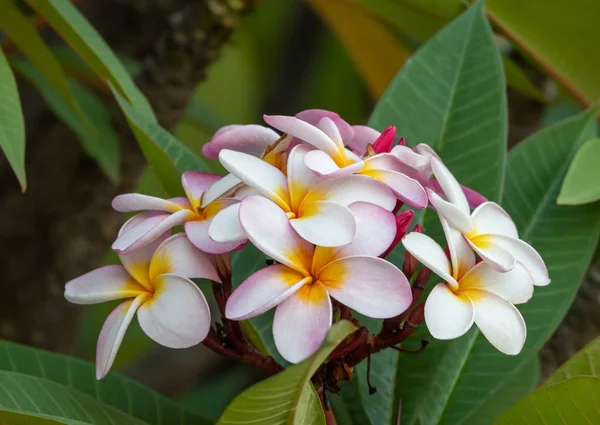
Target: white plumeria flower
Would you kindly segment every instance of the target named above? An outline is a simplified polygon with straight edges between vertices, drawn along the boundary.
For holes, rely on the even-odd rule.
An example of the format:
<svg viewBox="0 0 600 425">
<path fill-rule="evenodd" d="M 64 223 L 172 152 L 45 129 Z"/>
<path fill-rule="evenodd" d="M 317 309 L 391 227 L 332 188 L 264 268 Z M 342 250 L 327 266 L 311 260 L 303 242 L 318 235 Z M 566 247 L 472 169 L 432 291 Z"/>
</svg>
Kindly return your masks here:
<svg viewBox="0 0 600 425">
<path fill-rule="evenodd" d="M 172 348 L 186 348 L 200 343 L 208 334 L 211 324 L 209 307 L 202 292 L 189 278 L 205 278 L 220 282 L 216 269 L 210 258 L 191 244 L 184 234 L 180 233 L 170 237 L 166 234 L 159 236 L 150 244 L 128 255 L 120 255 L 122 265 L 111 265 L 99 268 L 68 282 L 65 287 L 65 299 L 77 304 L 94 304 L 118 299 L 129 298 L 114 309 L 106 320 L 99 335 L 96 358 L 96 379 L 104 378 L 111 367 L 126 331 L 136 311 L 141 328 L 151 339 L 164 346 Z M 124 224 L 123 232 L 145 217 L 139 215 Z"/>
<path fill-rule="evenodd" d="M 425 266 L 446 281 L 435 286 L 427 298 L 425 306 L 425 320 L 432 337 L 443 340 L 453 339 L 463 335 L 475 324 L 492 345 L 505 354 L 516 355 L 522 350 L 526 337 L 526 326 L 522 316 L 514 304 L 524 303 L 530 299 L 533 293 L 533 281 L 525 268 L 518 264 L 510 272 L 500 273 L 484 262 L 476 263 L 475 256 L 465 240 L 457 230 L 450 227 L 443 217 L 440 217 L 447 239 L 452 262 L 451 265 L 442 247 L 429 237 L 421 233 L 414 232 L 405 236 L 402 241 L 406 249 Z"/>
<path fill-rule="evenodd" d="M 320 176 L 335 177 L 342 177 L 354 174 L 365 175 L 382 182 L 390 188 L 400 200 L 415 208 L 425 208 L 428 204 L 426 192 L 418 181 L 402 173 L 403 165 L 395 156 L 389 153 L 383 153 L 363 159 L 345 147 L 343 137 L 333 120 L 328 117 L 323 117 L 315 126 L 295 117 L 281 116 L 264 116 L 265 121 L 270 125 L 313 146 L 318 149 L 306 154 L 304 161 L 308 168 Z"/>
<path fill-rule="evenodd" d="M 338 248 L 315 247 L 296 233 L 284 211 L 275 202 L 260 196 L 248 196 L 242 203 L 240 213 L 241 223 L 251 242 L 263 252 L 280 263 L 260 270 L 249 277 L 235 290 L 228 300 L 225 313 L 227 318 L 234 320 L 247 320 L 277 306 L 273 326 L 275 345 L 284 358 L 295 363 L 302 361 L 316 351 L 322 342 L 332 322 L 332 312 L 331 297 L 365 315 L 376 318 L 396 317 L 410 306 L 412 299 L 411 290 L 407 279 L 397 267 L 377 256 L 384 252 L 392 242 L 396 231 L 395 216 L 385 209 L 376 205 L 360 202 L 349 206 L 358 223 L 357 237 L 351 244 Z M 246 208 L 252 214 L 244 214 Z M 249 220 L 258 211 L 258 215 Z"/>
<path fill-rule="evenodd" d="M 431 164 L 433 172 L 447 199 L 445 200 L 432 190 L 428 189 L 430 202 L 440 215 L 447 219 L 452 226 L 460 231 L 469 244 L 485 262 L 500 272 L 505 272 L 513 269 L 517 263 L 523 265 L 530 274 L 535 285 L 544 286 L 550 283 L 549 275 L 543 260 L 534 248 L 519 238 L 515 224 L 507 213 L 498 204 L 491 202 L 485 202 L 470 213 L 469 204 L 458 182 L 445 165 L 438 158 L 431 158 Z"/>
<path fill-rule="evenodd" d="M 120 195 L 114 198 L 112 205 L 114 209 L 120 212 L 128 212 L 144 210 L 160 212 L 152 215 L 132 226 L 117 238 L 111 247 L 118 253 L 127 254 L 147 245 L 165 232 L 178 225 L 184 225 L 185 231 L 191 242 L 198 248 L 207 253 L 218 254 L 229 252 L 240 246 L 245 240 L 225 243 L 219 243 L 210 238 L 208 234 L 208 228 L 215 216 L 228 206 L 239 203 L 239 199 L 229 198 L 219 199 L 221 195 L 240 182 L 236 179 L 232 181 L 233 176 L 224 178 L 218 175 L 195 171 L 189 171 L 182 174 L 182 185 L 188 197 L 184 198 L 163 199 L 136 193 Z"/>
<path fill-rule="evenodd" d="M 356 233 L 356 221 L 348 206 L 354 202 L 361 201 L 373 203 L 391 211 L 396 203 L 395 197 L 387 187 L 374 180 L 364 176 L 349 176 L 342 178 L 324 179 L 311 172 L 304 163 L 304 157 L 311 152 L 308 146 L 298 145 L 290 152 L 287 163 L 287 176 L 277 168 L 255 157 L 239 152 L 228 150 L 222 150 L 218 157 L 225 168 L 236 177 L 278 205 L 287 216 L 293 228 L 306 240 L 316 245 L 327 246 L 341 246 L 352 242 Z M 239 240 L 246 237 L 239 220 L 249 222 L 260 219 L 262 212 L 258 210 L 245 209 L 247 215 L 244 219 L 240 204 L 235 204 L 226 209 L 214 219 L 209 229 L 210 236 L 216 241 L 222 242 Z"/>
</svg>

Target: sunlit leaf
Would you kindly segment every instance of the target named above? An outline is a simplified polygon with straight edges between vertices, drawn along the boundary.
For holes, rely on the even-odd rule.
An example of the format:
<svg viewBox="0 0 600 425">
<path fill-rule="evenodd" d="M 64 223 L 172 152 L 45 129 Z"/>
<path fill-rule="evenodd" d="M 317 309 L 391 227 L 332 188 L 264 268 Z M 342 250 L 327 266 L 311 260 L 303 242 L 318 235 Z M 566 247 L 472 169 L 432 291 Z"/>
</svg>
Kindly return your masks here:
<svg viewBox="0 0 600 425">
<path fill-rule="evenodd" d="M 563 182 L 561 190 L 557 200 L 558 204 L 565 205 L 578 205 L 597 201 L 600 197 L 600 138 L 594 138 L 581 146 L 575 155 Z"/>
<path fill-rule="evenodd" d="M 596 338 L 568 360 L 551 376 L 544 382 L 544 385 L 556 384 L 557 383 L 572 378 L 580 376 L 590 376 L 600 378 L 600 338 Z"/>
<path fill-rule="evenodd" d="M 111 421 L 101 414 L 103 410 L 114 419 L 116 424 L 146 423 L 152 425 L 208 425 L 208 422 L 153 391 L 129 379 L 111 372 L 101 381 L 96 380 L 94 366 L 86 361 L 0 340 L 0 383 L 0 404 L 4 409 L 32 414 L 40 413 L 56 419 L 63 413 L 68 417 L 82 422 L 60 422 L 64 423 L 86 423 L 103 424 Z M 1 390 L 3 386 L 13 398 L 6 397 L 6 391 Z M 24 390 L 25 394 L 17 388 Z"/>
<path fill-rule="evenodd" d="M 277 424 L 312 425 L 325 425 L 325 417 L 318 397 L 310 380 L 312 376 L 338 344 L 348 335 L 355 330 L 354 325 L 346 321 L 341 321 L 332 326 L 322 347 L 311 357 L 299 364 L 293 366 L 251 387 L 235 398 L 231 404 L 225 410 L 217 423 L 219 425 L 235 424 L 237 425 L 250 424 L 273 425 Z"/>
<path fill-rule="evenodd" d="M 358 71 L 363 77 L 372 96 L 377 99 L 384 91 L 390 81 L 410 55 L 409 50 L 405 47 L 363 7 L 346 0 L 308 0 L 311 5 L 328 24 L 336 36 L 344 46 L 353 60 Z"/>
<path fill-rule="evenodd" d="M 20 184 L 22 191 L 26 191 L 25 158 L 25 128 L 19 95 L 14 76 L 6 58 L 0 48 L 0 147 L 4 153 Z"/>
<path fill-rule="evenodd" d="M 600 34 L 597 30 L 597 18 L 600 14 L 600 2 L 592 0 L 577 0 L 566 2 L 562 0 L 549 0 L 541 2 L 534 0 L 488 0 L 486 4 L 490 18 L 517 44 L 543 66 L 547 72 L 566 88 L 581 102 L 588 105 L 600 97 L 600 80 L 597 75 L 600 62 L 598 54 L 598 46 L 600 42 Z"/>
<path fill-rule="evenodd" d="M 597 398 L 600 393 L 600 379 L 593 377 L 577 377 L 551 385 L 543 387 L 523 399 L 499 418 L 493 425 L 509 425 L 516 424 L 539 425 L 590 424 L 600 423 L 600 405 Z"/>
</svg>

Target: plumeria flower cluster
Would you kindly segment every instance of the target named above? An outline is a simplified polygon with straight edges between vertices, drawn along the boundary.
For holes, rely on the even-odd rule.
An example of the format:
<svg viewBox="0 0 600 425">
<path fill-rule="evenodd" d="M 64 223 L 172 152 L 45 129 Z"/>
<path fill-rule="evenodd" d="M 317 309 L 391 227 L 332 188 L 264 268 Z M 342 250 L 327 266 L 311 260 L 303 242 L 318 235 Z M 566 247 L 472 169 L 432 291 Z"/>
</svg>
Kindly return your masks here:
<svg viewBox="0 0 600 425">
<path fill-rule="evenodd" d="M 533 294 L 533 286 L 550 283 L 544 263 L 533 248 L 518 238 L 516 227 L 504 210 L 474 191 L 459 184 L 434 151 L 424 143 L 410 149 L 402 138 L 394 147 L 396 133 L 392 126 L 382 133 L 365 126 L 351 126 L 333 112 L 311 109 L 294 116 L 264 116 L 270 126 L 238 125 L 221 128 L 203 148 L 204 156 L 218 159 L 229 173 L 222 177 L 194 170 L 182 175 L 183 197 L 165 199 L 133 193 L 116 196 L 112 207 L 121 212 L 139 212 L 123 225 L 113 245 L 123 264 L 102 267 L 66 283 L 65 298 L 80 305 L 127 298 L 108 317 L 100 333 L 97 352 L 97 376 L 100 380 L 109 371 L 127 328 L 136 312 L 142 329 L 150 338 L 167 347 L 185 348 L 215 336 L 209 306 L 201 290 L 192 279 L 209 279 L 215 288 L 231 283 L 231 270 L 226 267 L 228 255 L 250 242 L 273 262 L 249 276 L 222 301 L 223 324 L 246 320 L 275 308 L 273 332 L 276 347 L 285 359 L 296 364 L 316 352 L 340 310 L 355 311 L 371 318 L 387 319 L 388 325 L 403 322 L 411 308 L 418 317 L 418 294 L 409 282 L 416 270 L 404 264 L 404 272 L 385 258 L 401 239 L 411 263 L 416 259 L 423 264 L 421 276 L 436 273 L 443 281 L 434 287 L 424 303 L 424 319 L 433 337 L 441 339 L 459 338 L 475 323 L 494 346 L 506 354 L 517 354 L 525 342 L 526 326 L 515 304 L 526 302 Z M 413 215 L 412 209 L 435 208 L 447 238 L 448 251 L 420 232 L 406 233 Z M 183 232 L 170 235 L 176 226 L 183 226 Z"/>
</svg>

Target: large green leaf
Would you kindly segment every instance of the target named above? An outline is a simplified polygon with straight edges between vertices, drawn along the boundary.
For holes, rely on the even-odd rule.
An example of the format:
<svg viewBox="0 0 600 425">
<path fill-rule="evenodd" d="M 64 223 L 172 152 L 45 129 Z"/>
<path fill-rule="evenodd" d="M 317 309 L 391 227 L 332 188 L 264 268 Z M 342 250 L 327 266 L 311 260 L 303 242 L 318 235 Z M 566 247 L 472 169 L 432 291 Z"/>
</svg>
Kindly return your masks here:
<svg viewBox="0 0 600 425">
<path fill-rule="evenodd" d="M 204 425 L 208 422 L 184 409 L 157 393 L 131 380 L 111 372 L 101 381 L 96 380 L 93 365 L 85 361 L 32 348 L 5 341 L 0 341 L 0 372 L 5 373 L 12 372 L 8 379 L 13 376 L 19 376 L 19 382 L 23 381 L 25 385 L 40 385 L 49 389 L 51 394 L 65 394 L 56 400 L 59 407 L 73 409 L 77 403 L 73 402 L 63 404 L 65 398 L 71 401 L 69 394 L 91 405 L 95 402 L 100 406 L 96 410 L 104 408 L 128 415 L 140 421 L 136 422 L 130 419 L 128 423 L 146 423 L 152 425 L 166 425 L 177 424 Z M 90 423 L 105 424 L 106 419 Z M 30 394 L 40 394 L 40 387 Z M 5 400 L 0 387 L 0 400 Z M 14 395 L 19 395 L 19 391 L 9 392 Z M 21 406 L 20 400 L 17 400 L 17 405 Z M 56 410 L 57 406 L 49 406 Z M 81 408 L 75 411 L 81 413 Z"/>
<path fill-rule="evenodd" d="M 87 126 L 73 108 L 41 72 L 29 62 L 22 60 L 12 60 L 11 64 L 16 71 L 27 79 L 31 84 L 37 88 L 50 107 L 63 122 L 76 133 L 86 152 L 97 161 L 98 165 L 113 182 L 118 182 L 120 175 L 120 154 L 117 134 L 112 126 L 110 110 L 89 90 L 72 82 L 72 89 L 86 116 L 93 119 L 93 125 Z"/>
<path fill-rule="evenodd" d="M 597 166 L 600 162 L 600 138 L 594 138 L 581 146 L 574 157 L 564 180 L 557 202 L 563 205 L 577 205 L 597 201 L 600 197 L 600 167 Z"/>
<path fill-rule="evenodd" d="M 25 128 L 19 96 L 15 79 L 7 60 L 0 48 L 0 147 L 4 153 L 9 163 L 16 175 L 21 187 L 22 191 L 26 191 L 25 158 Z"/>
<path fill-rule="evenodd" d="M 28 4 L 59 34 L 100 77 L 113 84 L 121 94 L 125 96 L 136 112 L 143 115 L 149 120 L 155 120 L 152 109 L 147 100 L 135 85 L 128 72 L 104 40 L 72 3 L 68 1 L 58 0 L 27 0 Z"/>
<path fill-rule="evenodd" d="M 507 425 L 520 424 L 535 425 L 596 424 L 600 423 L 600 405 L 597 398 L 600 393 L 600 379 L 592 377 L 577 377 L 541 388 L 519 402 L 499 418 L 493 425 Z"/>
<path fill-rule="evenodd" d="M 597 52 L 600 41 L 600 34 L 597 30 L 597 18 L 600 14 L 600 2 L 593 0 L 577 0 L 566 2 L 562 0 L 487 0 L 488 12 L 493 21 L 513 40 L 536 60 L 558 81 L 583 103 L 590 104 L 600 97 L 600 80 L 597 75 L 600 62 Z"/>
<path fill-rule="evenodd" d="M 355 330 L 354 325 L 346 321 L 340 321 L 332 326 L 322 347 L 311 357 L 299 364 L 293 366 L 280 373 L 253 386 L 235 398 L 223 413 L 217 424 L 222 425 L 233 424 L 240 425 L 244 424 L 279 425 L 325 425 L 325 419 L 321 405 L 310 379 L 315 372 L 340 342 L 347 336 Z"/>
<path fill-rule="evenodd" d="M 592 376 L 600 379 L 600 338 L 596 338 L 573 356 L 564 364 L 550 377 L 546 381 L 544 385 L 554 384 L 578 376 Z"/>
</svg>

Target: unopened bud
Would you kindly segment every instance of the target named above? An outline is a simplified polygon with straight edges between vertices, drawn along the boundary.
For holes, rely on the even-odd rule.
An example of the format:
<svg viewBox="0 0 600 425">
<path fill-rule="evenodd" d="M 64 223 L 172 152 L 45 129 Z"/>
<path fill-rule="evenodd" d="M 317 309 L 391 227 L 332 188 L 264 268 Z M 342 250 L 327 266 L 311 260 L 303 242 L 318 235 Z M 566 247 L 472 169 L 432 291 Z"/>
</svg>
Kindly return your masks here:
<svg viewBox="0 0 600 425">
<path fill-rule="evenodd" d="M 409 280 L 415 272 L 417 267 L 418 263 L 417 259 L 408 251 L 406 250 L 402 270 L 404 274 Z M 422 233 L 422 226 L 418 223 L 412 231 L 415 232 Z"/>
<path fill-rule="evenodd" d="M 390 126 L 384 130 L 378 138 L 377 138 L 373 144 L 373 148 L 377 154 L 384 153 L 388 153 L 391 151 L 392 147 L 396 134 L 396 130 L 395 126 Z"/>
<path fill-rule="evenodd" d="M 414 216 L 414 211 L 408 210 L 396 216 L 396 234 L 393 241 L 384 254 L 381 255 L 381 258 L 385 258 L 396 246 L 405 235 L 409 227 Z"/>
<path fill-rule="evenodd" d="M 401 137 L 398 143 L 398 145 L 403 146 L 407 146 L 407 143 L 404 137 Z"/>
<path fill-rule="evenodd" d="M 230 258 L 228 254 L 220 254 L 215 256 L 215 259 L 217 271 L 222 281 L 226 281 L 231 279 L 232 273 Z"/>
</svg>

